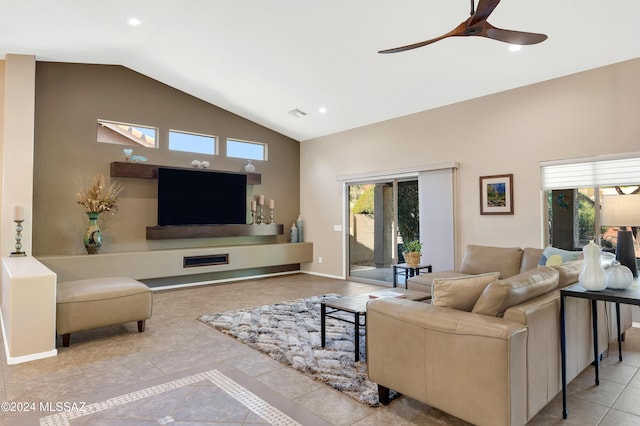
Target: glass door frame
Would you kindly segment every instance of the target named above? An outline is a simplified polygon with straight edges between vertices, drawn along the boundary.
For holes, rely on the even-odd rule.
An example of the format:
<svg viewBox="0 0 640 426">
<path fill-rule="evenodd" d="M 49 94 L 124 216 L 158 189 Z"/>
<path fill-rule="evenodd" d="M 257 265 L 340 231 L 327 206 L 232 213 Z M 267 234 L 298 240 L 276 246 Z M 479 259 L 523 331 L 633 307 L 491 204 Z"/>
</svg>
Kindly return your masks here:
<svg viewBox="0 0 640 426">
<path fill-rule="evenodd" d="M 345 222 L 345 276 L 347 280 L 374 284 L 378 285 L 385 284 L 392 285 L 391 282 L 365 278 L 352 275 L 351 250 L 351 221 L 350 188 L 355 185 L 378 184 L 392 184 L 393 214 L 391 236 L 391 244 L 392 248 L 390 264 L 390 273 L 393 274 L 393 265 L 398 264 L 398 247 L 399 235 L 398 212 L 398 182 L 413 181 L 419 182 L 417 173 L 409 175 L 391 175 L 383 177 L 379 176 L 368 179 L 364 179 L 344 182 Z"/>
</svg>

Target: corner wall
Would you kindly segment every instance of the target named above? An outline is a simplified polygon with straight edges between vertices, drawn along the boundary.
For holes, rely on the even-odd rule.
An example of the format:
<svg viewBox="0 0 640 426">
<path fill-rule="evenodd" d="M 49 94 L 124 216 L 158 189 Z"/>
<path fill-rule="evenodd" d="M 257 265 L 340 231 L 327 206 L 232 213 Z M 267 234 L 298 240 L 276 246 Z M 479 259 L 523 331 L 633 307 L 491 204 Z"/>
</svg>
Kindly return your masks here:
<svg viewBox="0 0 640 426">
<path fill-rule="evenodd" d="M 301 147 L 301 213 L 305 223 L 305 240 L 314 242 L 314 263 L 302 266 L 308 272 L 337 276 L 344 276 L 344 238 L 342 232 L 334 232 L 334 225 L 342 225 L 345 233 L 342 186 L 335 176 L 405 168 L 413 166 L 458 161 L 459 230 L 456 252 L 460 259 L 467 244 L 485 244 L 503 246 L 543 246 L 543 223 L 539 165 L 540 161 L 640 151 L 640 58 L 625 62 L 468 101 L 302 142 Z M 514 173 L 514 216 L 481 216 L 479 212 L 479 176 Z M 423 260 L 429 261 L 429 251 L 439 250 L 436 244 L 425 248 Z M 323 256 L 323 264 L 316 262 L 319 256 Z M 402 98 L 389 101 L 402 103 Z"/>
</svg>

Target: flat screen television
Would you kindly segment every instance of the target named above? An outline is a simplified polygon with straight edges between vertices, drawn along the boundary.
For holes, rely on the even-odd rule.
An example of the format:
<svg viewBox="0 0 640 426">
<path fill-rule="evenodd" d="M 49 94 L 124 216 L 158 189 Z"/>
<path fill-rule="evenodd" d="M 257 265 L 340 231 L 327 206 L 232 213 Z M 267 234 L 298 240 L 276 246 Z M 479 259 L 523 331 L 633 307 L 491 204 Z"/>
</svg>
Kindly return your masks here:
<svg viewBox="0 0 640 426">
<path fill-rule="evenodd" d="M 158 226 L 177 225 L 214 224 L 246 224 L 246 175 L 198 170 L 163 168 L 158 168 Z"/>
</svg>

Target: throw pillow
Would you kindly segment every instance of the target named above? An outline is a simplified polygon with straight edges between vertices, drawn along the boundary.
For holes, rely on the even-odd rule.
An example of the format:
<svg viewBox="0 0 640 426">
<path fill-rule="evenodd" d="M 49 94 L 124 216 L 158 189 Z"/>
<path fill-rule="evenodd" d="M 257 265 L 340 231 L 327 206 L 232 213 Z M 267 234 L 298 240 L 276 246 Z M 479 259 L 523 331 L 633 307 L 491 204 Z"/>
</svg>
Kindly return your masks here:
<svg viewBox="0 0 640 426">
<path fill-rule="evenodd" d="M 478 299 L 471 312 L 493 316 L 503 316 L 505 310 L 512 306 L 519 304 L 553 290 L 557 288 L 559 279 L 559 272 L 551 267 L 544 266 L 540 266 L 536 268 L 506 279 L 497 281 L 488 285 Z"/>
<path fill-rule="evenodd" d="M 490 273 L 475 275 L 466 277 L 450 278 L 437 278 L 433 280 L 432 287 L 432 305 L 450 308 L 458 310 L 470 312 L 487 285 L 497 280 L 499 276 L 499 271 Z"/>
<path fill-rule="evenodd" d="M 548 266 L 559 265 L 570 261 L 574 261 L 582 258 L 582 251 L 569 251 L 549 246 L 544 249 L 538 265 L 544 265 Z"/>
</svg>

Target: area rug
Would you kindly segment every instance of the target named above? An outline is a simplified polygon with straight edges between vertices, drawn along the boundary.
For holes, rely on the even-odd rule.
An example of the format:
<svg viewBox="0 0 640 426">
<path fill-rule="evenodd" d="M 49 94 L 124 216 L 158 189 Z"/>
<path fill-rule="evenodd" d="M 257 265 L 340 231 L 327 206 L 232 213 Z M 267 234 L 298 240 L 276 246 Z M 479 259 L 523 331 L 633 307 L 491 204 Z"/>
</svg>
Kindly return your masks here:
<svg viewBox="0 0 640 426">
<path fill-rule="evenodd" d="M 321 348 L 320 315 L 320 303 L 328 299 L 343 297 L 337 294 L 324 295 L 227 312 L 202 315 L 198 319 L 220 331 L 234 337 L 240 341 L 284 364 L 300 371 L 363 403 L 373 406 L 379 406 L 377 385 L 367 379 L 365 344 L 365 331 L 362 327 L 359 334 L 360 344 L 360 362 L 354 362 L 354 325 L 331 318 L 326 318 L 326 348 Z M 347 314 L 346 318 L 353 321 L 353 315 Z M 392 392 L 391 398 L 396 397 L 396 393 Z"/>
</svg>

